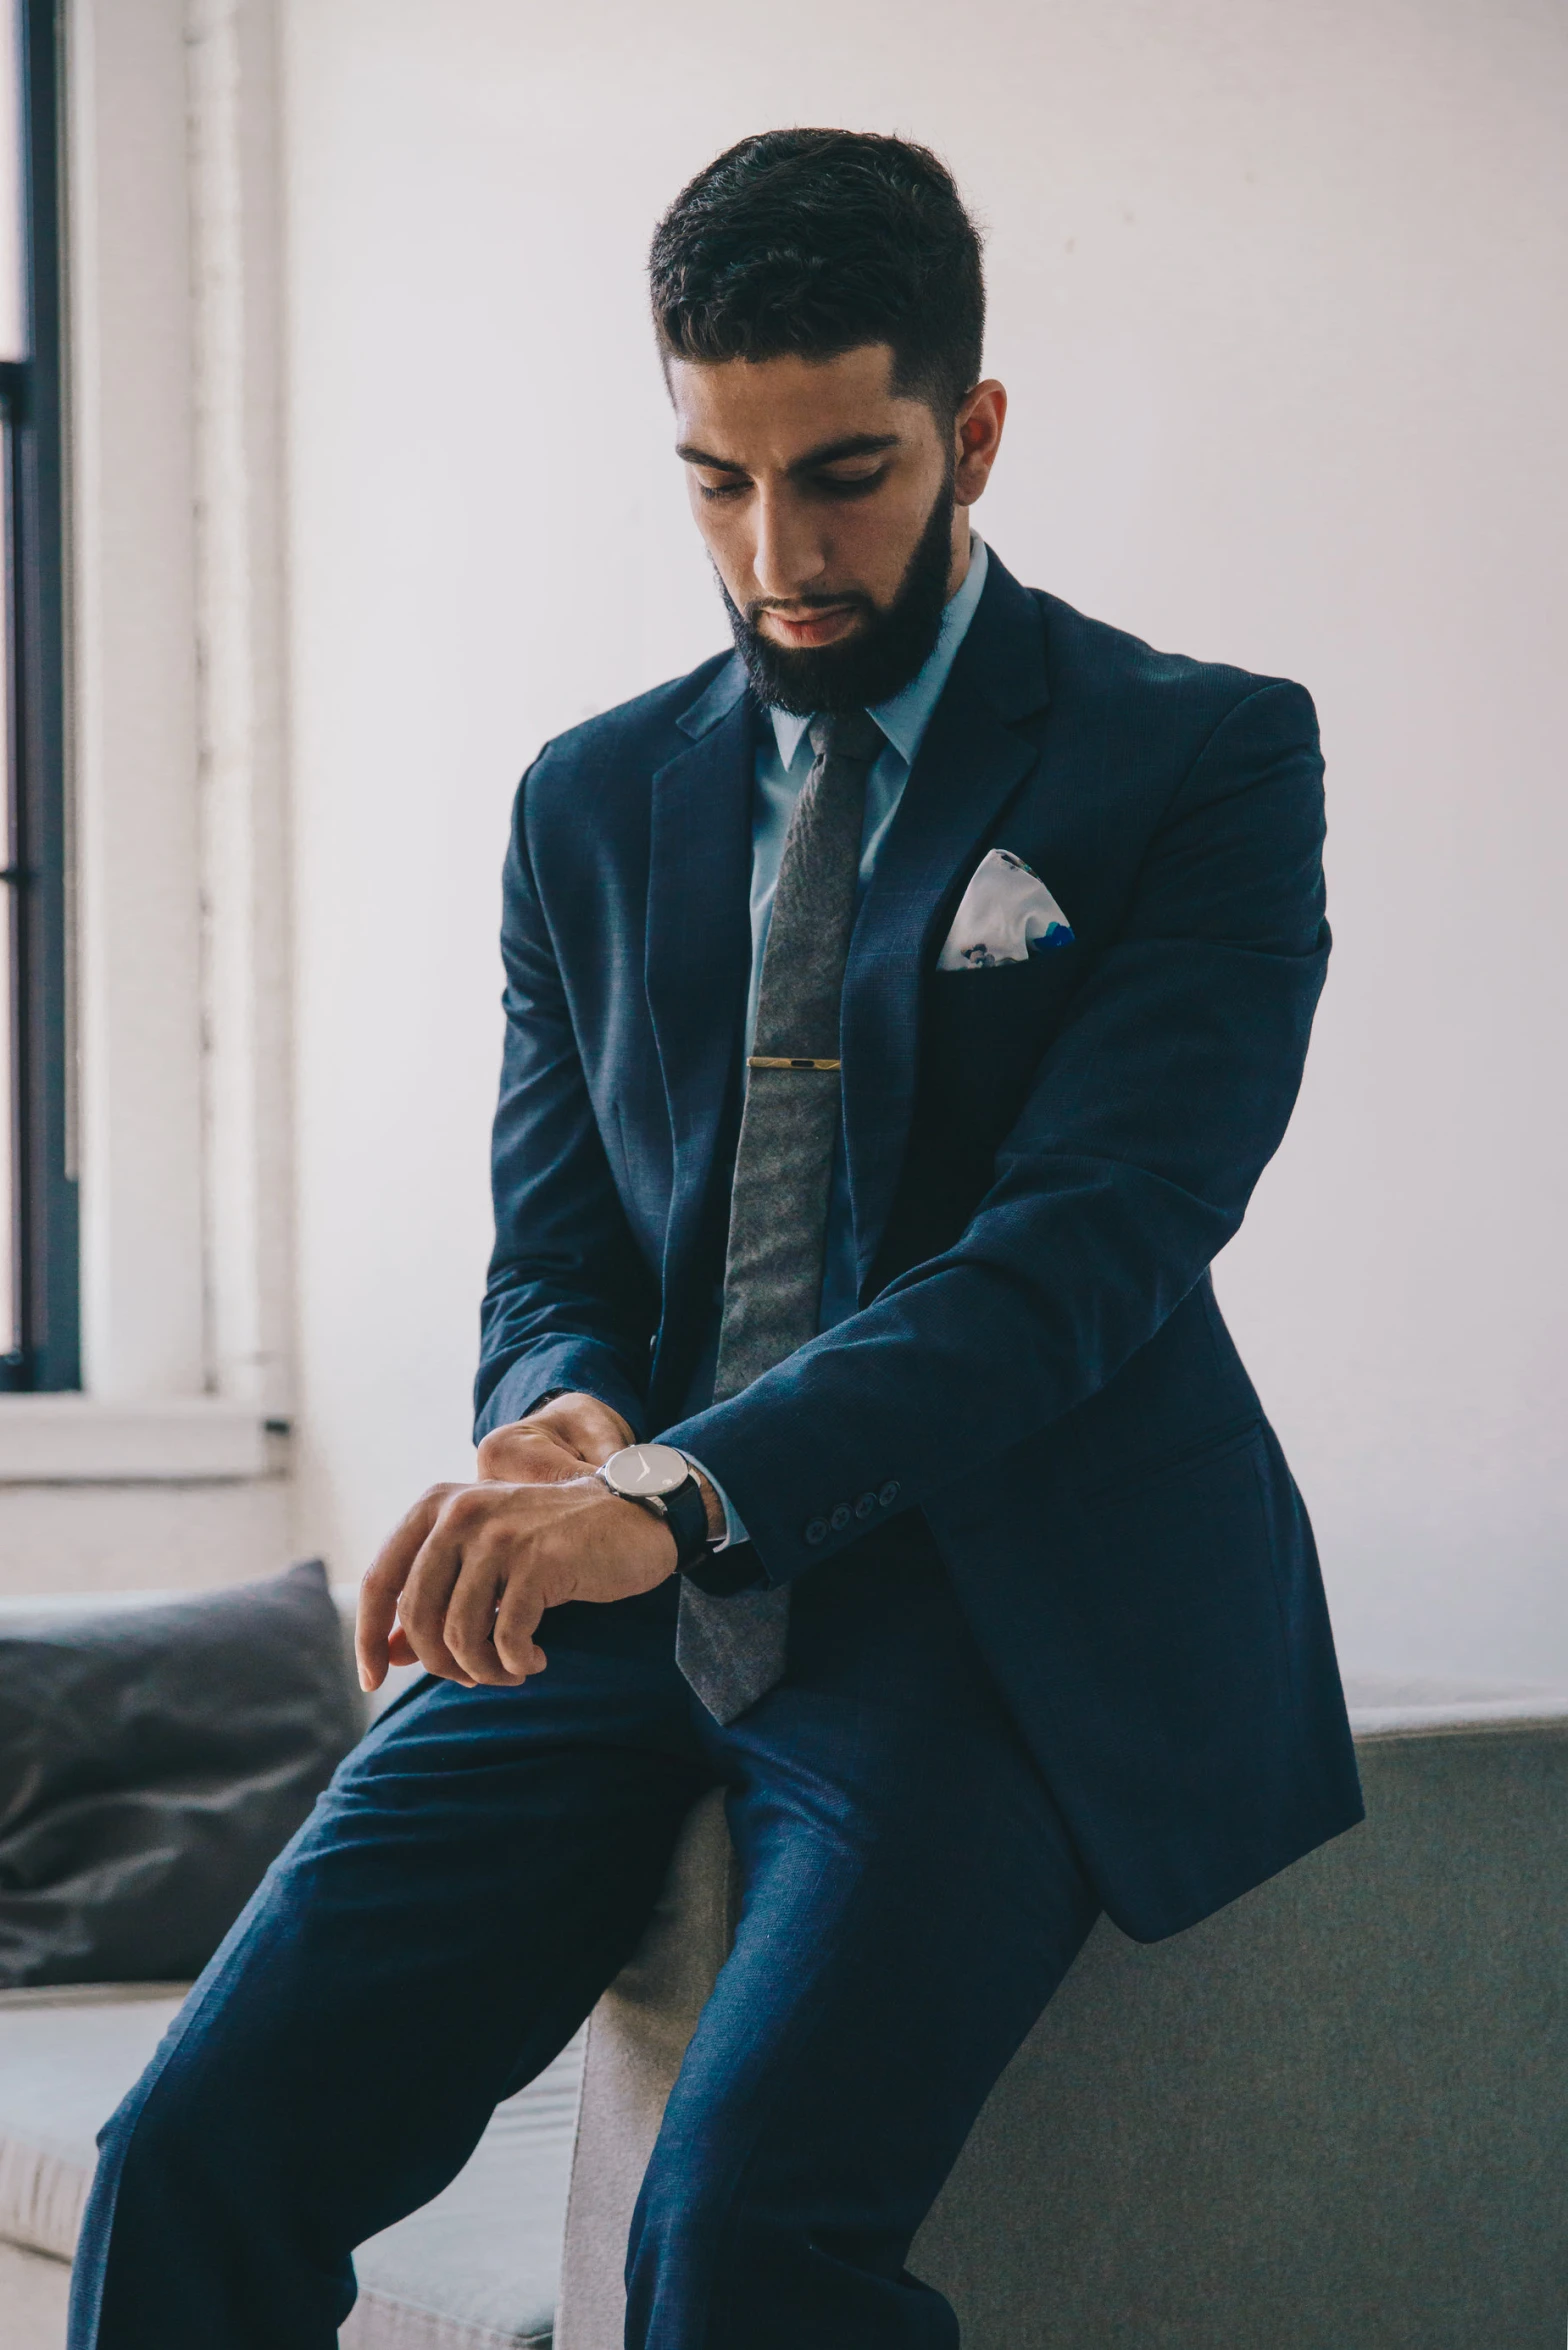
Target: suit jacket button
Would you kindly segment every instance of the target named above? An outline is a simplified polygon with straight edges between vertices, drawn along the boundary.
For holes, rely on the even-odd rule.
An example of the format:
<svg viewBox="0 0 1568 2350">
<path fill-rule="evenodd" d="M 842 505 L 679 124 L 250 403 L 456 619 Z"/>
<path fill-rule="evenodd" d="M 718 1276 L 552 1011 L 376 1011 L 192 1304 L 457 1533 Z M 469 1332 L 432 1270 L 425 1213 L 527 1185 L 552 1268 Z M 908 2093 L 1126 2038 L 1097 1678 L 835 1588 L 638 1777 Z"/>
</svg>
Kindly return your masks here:
<svg viewBox="0 0 1568 2350">
<path fill-rule="evenodd" d="M 865 1519 L 873 1513 L 877 1505 L 877 1497 L 874 1491 L 866 1491 L 859 1496 L 854 1505 L 854 1514 L 857 1519 Z"/>
<path fill-rule="evenodd" d="M 808 1545 L 820 1545 L 827 1537 L 829 1529 L 826 1520 L 819 1517 L 809 1521 L 804 1530 L 804 1538 Z"/>
<path fill-rule="evenodd" d="M 849 1505 L 842 1503 L 832 1509 L 829 1523 L 834 1531 L 843 1531 L 850 1523 L 852 1514 Z"/>
<path fill-rule="evenodd" d="M 876 1498 L 883 1508 L 891 1507 L 897 1498 L 900 1490 L 897 1480 L 890 1480 L 882 1486 Z"/>
</svg>

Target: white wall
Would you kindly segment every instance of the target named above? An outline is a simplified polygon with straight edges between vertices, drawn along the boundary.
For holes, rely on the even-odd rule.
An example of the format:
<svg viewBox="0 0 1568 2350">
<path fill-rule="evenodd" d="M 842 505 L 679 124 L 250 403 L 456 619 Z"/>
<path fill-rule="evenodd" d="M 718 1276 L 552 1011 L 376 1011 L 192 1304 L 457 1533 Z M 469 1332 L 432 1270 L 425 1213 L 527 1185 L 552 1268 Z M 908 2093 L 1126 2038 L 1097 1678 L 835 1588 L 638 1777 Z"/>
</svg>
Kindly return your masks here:
<svg viewBox="0 0 1568 2350">
<path fill-rule="evenodd" d="M 350 1572 L 423 1479 L 461 1469 L 486 1228 L 485 1133 L 497 1049 L 496 874 L 513 779 L 544 735 L 692 663 L 722 642 L 723 626 L 687 521 L 641 303 L 640 265 L 652 219 L 688 173 L 742 132 L 801 119 L 907 131 L 939 147 L 990 227 L 991 363 L 1014 394 L 1007 448 L 980 523 L 1015 571 L 1168 647 L 1301 677 L 1318 697 L 1330 766 L 1335 960 L 1298 1121 L 1219 1277 L 1224 1300 L 1314 1509 L 1344 1652 L 1361 1667 L 1444 1666 L 1535 1677 L 1568 1670 L 1563 1209 L 1564 583 L 1564 177 L 1568 28 L 1546 0 L 990 0 L 803 0 L 783 14 L 692 0 L 655 10 L 628 0 L 290 0 L 286 26 L 304 1504 L 302 1535 Z"/>
</svg>

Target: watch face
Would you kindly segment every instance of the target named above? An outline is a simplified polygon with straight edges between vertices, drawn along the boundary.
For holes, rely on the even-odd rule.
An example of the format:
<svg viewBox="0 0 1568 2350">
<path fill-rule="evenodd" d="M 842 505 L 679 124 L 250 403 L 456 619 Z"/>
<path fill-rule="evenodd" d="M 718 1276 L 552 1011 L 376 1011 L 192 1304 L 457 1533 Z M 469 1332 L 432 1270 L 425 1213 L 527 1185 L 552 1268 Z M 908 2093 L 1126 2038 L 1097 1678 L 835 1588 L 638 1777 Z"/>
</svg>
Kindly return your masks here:
<svg viewBox="0 0 1568 2350">
<path fill-rule="evenodd" d="M 690 1472 L 684 1456 L 672 1446 L 647 1444 L 624 1448 L 611 1456 L 602 1471 L 605 1482 L 618 1494 L 637 1497 L 659 1497 L 669 1493 L 685 1482 Z"/>
</svg>

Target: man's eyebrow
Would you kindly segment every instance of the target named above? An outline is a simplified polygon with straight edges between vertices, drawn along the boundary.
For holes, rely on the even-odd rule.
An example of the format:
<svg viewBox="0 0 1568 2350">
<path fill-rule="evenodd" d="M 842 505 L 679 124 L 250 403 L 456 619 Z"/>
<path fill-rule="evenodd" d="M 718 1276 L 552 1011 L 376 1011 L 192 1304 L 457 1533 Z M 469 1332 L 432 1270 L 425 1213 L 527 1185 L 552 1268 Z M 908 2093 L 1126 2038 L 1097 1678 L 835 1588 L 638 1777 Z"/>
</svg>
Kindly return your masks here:
<svg viewBox="0 0 1568 2350">
<path fill-rule="evenodd" d="M 877 454 L 899 444 L 901 436 L 896 433 L 878 434 L 864 433 L 844 436 L 810 450 L 794 461 L 787 470 L 792 477 L 855 457 Z M 745 473 L 745 467 L 731 460 L 725 460 L 688 443 L 677 445 L 676 456 L 684 462 L 717 471 L 740 475 Z"/>
<path fill-rule="evenodd" d="M 900 436 L 896 433 L 877 434 L 863 433 L 840 437 L 837 441 L 823 444 L 807 452 L 792 463 L 788 470 L 792 476 L 854 457 L 877 454 L 900 443 Z"/>
<path fill-rule="evenodd" d="M 723 472 L 743 473 L 745 469 L 734 462 L 722 459 L 687 443 L 677 445 L 675 454 L 684 462 Z"/>
</svg>

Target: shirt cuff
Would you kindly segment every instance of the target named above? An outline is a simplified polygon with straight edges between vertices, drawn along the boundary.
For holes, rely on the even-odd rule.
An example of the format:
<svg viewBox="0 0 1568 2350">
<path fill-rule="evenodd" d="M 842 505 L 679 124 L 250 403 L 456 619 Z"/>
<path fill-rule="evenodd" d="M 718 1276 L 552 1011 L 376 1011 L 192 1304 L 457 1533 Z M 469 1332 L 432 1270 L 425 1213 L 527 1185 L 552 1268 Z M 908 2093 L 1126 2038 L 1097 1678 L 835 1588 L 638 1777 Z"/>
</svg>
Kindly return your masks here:
<svg viewBox="0 0 1568 2350">
<path fill-rule="evenodd" d="M 749 1535 L 724 1488 L 705 1466 L 692 1455 L 682 1449 L 682 1456 L 693 1470 L 705 1477 L 716 1493 L 723 1509 L 725 1520 L 725 1532 L 722 1538 L 710 1540 L 710 1549 L 716 1553 L 734 1545 L 749 1541 Z"/>
</svg>

